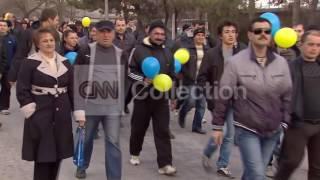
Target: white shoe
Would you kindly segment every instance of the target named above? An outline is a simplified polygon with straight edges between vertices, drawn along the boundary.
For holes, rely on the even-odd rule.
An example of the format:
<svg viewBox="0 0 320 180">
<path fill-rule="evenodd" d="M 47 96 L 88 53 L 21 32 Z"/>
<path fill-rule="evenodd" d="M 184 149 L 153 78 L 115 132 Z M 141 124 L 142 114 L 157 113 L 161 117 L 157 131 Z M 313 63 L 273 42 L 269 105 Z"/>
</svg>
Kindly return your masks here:
<svg viewBox="0 0 320 180">
<path fill-rule="evenodd" d="M 207 123 L 207 120 L 203 118 L 202 121 L 203 124 Z"/>
<path fill-rule="evenodd" d="M 133 156 L 132 154 L 130 161 L 131 164 L 135 166 L 137 166 L 141 163 L 140 162 L 139 156 Z"/>
<path fill-rule="evenodd" d="M 0 114 L 5 115 L 10 115 L 10 111 L 8 110 L 2 110 L 1 109 Z"/>
<path fill-rule="evenodd" d="M 167 165 L 163 167 L 158 169 L 159 174 L 163 175 L 172 176 L 176 174 L 177 173 L 177 169 L 171 165 Z"/>
<path fill-rule="evenodd" d="M 273 170 L 273 166 L 271 165 L 272 166 L 268 166 L 265 173 L 267 177 L 272 178 L 275 176 L 275 171 Z"/>
</svg>

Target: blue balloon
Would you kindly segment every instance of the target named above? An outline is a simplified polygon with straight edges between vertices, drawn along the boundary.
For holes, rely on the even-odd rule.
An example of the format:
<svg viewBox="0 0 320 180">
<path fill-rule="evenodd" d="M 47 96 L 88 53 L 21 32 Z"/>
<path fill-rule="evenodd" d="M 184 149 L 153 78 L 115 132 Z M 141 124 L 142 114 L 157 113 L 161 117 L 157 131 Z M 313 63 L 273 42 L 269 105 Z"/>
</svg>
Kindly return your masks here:
<svg viewBox="0 0 320 180">
<path fill-rule="evenodd" d="M 152 56 L 148 57 L 147 57 L 143 60 L 142 65 L 142 70 L 144 74 L 147 78 L 153 79 L 155 76 L 159 74 L 160 70 L 160 64 L 158 60 L 154 57 L 150 57 Z"/>
<path fill-rule="evenodd" d="M 266 19 L 271 23 L 272 27 L 271 32 L 273 37 L 275 35 L 277 31 L 281 28 L 281 23 L 279 18 L 276 14 L 269 12 L 265 13 L 264 13 L 259 17 Z"/>
<path fill-rule="evenodd" d="M 174 65 L 175 69 L 175 73 L 177 74 L 181 72 L 182 67 L 181 63 L 177 60 L 175 58 Z"/>
<path fill-rule="evenodd" d="M 73 65 L 74 64 L 78 54 L 76 53 L 78 52 L 67 52 L 69 53 L 65 54 L 65 57 L 68 59 L 69 63 Z"/>
</svg>

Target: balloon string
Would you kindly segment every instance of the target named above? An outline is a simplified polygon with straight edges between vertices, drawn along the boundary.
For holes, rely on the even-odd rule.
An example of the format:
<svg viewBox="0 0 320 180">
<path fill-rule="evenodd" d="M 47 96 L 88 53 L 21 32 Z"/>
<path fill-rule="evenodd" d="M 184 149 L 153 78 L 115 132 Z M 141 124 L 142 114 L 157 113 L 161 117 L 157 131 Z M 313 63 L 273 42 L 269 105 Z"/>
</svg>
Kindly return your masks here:
<svg viewBox="0 0 320 180">
<path fill-rule="evenodd" d="M 145 86 L 132 98 L 134 99 L 143 91 L 145 91 L 143 90 L 149 86 Z"/>
</svg>

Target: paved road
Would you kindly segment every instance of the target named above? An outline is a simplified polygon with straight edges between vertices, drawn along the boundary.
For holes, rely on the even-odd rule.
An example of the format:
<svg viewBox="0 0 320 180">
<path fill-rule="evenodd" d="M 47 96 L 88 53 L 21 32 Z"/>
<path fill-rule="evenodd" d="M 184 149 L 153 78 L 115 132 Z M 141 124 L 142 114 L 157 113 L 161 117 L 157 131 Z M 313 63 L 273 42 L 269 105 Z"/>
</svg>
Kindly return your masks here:
<svg viewBox="0 0 320 180">
<path fill-rule="evenodd" d="M 174 165 L 178 168 L 178 174 L 174 177 L 166 177 L 157 174 L 156 154 L 151 127 L 146 136 L 141 157 L 142 165 L 135 167 L 131 166 L 128 162 L 129 154 L 128 148 L 130 131 L 129 122 L 129 116 L 124 119 L 124 123 L 125 127 L 121 129 L 121 147 L 123 154 L 123 180 L 165 180 L 169 179 L 180 180 L 222 180 L 226 179 L 218 176 L 214 172 L 206 174 L 201 165 L 201 153 L 209 135 L 199 135 L 190 132 L 192 115 L 189 113 L 187 127 L 188 128 L 184 129 L 179 128 L 176 121 L 172 118 L 171 128 L 177 138 L 172 141 L 173 149 Z M 0 115 L 0 119 L 4 126 L 0 130 L 0 180 L 32 180 L 32 173 L 33 163 L 27 162 L 21 160 L 21 151 L 23 124 L 23 119 L 20 113 L 15 99 L 13 94 L 12 101 L 11 115 L 7 116 Z M 88 174 L 87 180 L 101 180 L 105 179 L 104 162 L 104 145 L 103 138 L 95 141 L 94 153 L 91 165 L 87 172 Z M 68 159 L 63 162 L 60 175 L 59 180 L 74 180 L 74 174 L 75 168 L 72 163 L 72 159 Z M 240 180 L 242 169 L 238 149 L 234 146 L 230 167 L 234 175 Z M 305 180 L 307 175 L 307 164 L 305 161 L 294 176 L 293 180 Z M 212 162 L 217 159 L 217 155 L 215 155 Z M 210 127 L 208 123 L 206 127 L 209 131 Z M 205 117 L 209 118 L 207 113 Z"/>
</svg>

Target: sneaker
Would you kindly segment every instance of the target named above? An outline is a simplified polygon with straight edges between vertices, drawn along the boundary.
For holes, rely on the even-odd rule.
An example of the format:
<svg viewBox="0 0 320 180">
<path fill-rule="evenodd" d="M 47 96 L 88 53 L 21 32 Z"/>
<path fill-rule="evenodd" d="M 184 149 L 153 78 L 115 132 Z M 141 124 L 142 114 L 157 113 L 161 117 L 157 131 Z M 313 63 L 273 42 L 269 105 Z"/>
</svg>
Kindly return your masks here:
<svg viewBox="0 0 320 180">
<path fill-rule="evenodd" d="M 86 171 L 84 170 L 77 169 L 75 176 L 76 178 L 81 179 L 85 179 L 86 177 Z"/>
<path fill-rule="evenodd" d="M 5 115 L 10 115 L 10 111 L 8 110 L 2 110 L 1 109 L 0 114 Z"/>
<path fill-rule="evenodd" d="M 132 154 L 130 161 L 131 164 L 135 166 L 136 166 L 140 165 L 140 161 L 139 156 L 133 156 Z"/>
<path fill-rule="evenodd" d="M 274 173 L 273 166 L 271 165 L 269 166 L 268 166 L 265 173 L 267 177 L 272 178 L 275 176 L 275 171 Z"/>
<path fill-rule="evenodd" d="M 172 176 L 176 174 L 177 173 L 177 169 L 171 165 L 167 165 L 163 167 L 158 169 L 159 174 L 163 175 Z"/>
<path fill-rule="evenodd" d="M 209 172 L 212 171 L 213 168 L 209 157 L 203 154 L 202 157 L 202 165 L 205 170 L 205 171 Z"/>
<path fill-rule="evenodd" d="M 177 116 L 179 115 L 179 110 L 175 110 L 174 115 Z"/>
<path fill-rule="evenodd" d="M 206 124 L 207 122 L 207 121 L 204 117 L 202 120 L 202 124 Z"/>
<path fill-rule="evenodd" d="M 231 179 L 235 179 L 234 175 L 233 177 L 231 171 L 230 172 L 229 168 L 225 167 L 227 168 L 221 168 L 217 170 L 217 172 L 220 176 L 227 177 Z"/>
</svg>

